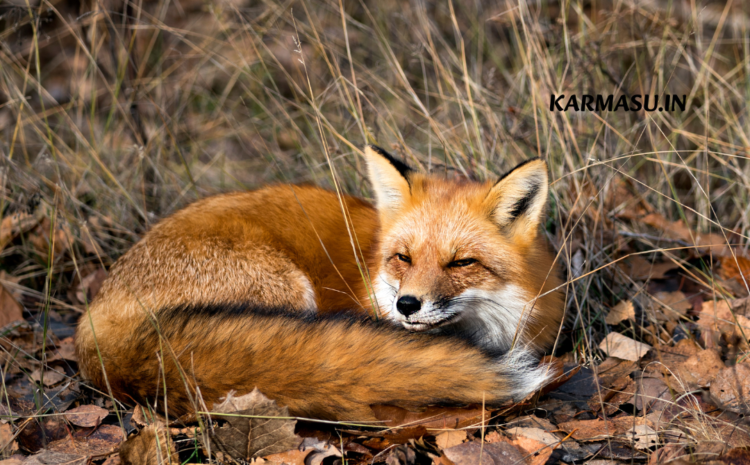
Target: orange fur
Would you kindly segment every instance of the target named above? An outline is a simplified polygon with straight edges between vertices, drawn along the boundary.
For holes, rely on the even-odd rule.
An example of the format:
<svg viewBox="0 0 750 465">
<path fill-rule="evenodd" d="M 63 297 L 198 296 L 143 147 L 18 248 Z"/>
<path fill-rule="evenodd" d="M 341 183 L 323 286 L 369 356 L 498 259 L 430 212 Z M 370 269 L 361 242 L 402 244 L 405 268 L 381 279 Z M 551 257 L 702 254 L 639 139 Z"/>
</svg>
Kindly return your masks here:
<svg viewBox="0 0 750 465">
<path fill-rule="evenodd" d="M 534 299 L 560 285 L 548 251 L 537 232 L 546 195 L 546 167 L 539 161 L 518 168 L 497 184 L 442 179 L 408 171 L 379 149 L 369 146 L 365 152 L 377 200 L 377 210 L 362 200 L 309 186 L 276 185 L 250 192 L 219 195 L 195 203 L 161 221 L 111 267 L 110 274 L 77 330 L 76 349 L 83 374 L 102 390 L 110 388 L 117 398 L 147 402 L 157 398 L 158 383 L 166 379 L 170 413 L 185 413 L 193 409 L 198 392 L 209 407 L 232 389 L 244 394 L 256 387 L 300 416 L 354 420 L 373 420 L 369 405 L 383 402 L 411 408 L 431 403 L 499 403 L 535 388 L 544 375 L 530 368 L 524 355 L 497 356 L 498 349 L 508 351 L 507 335 L 517 330 L 500 324 L 510 313 L 488 326 L 475 326 L 472 305 L 458 306 L 461 295 L 528 298 L 515 340 L 519 346 L 538 354 L 553 342 L 562 316 L 562 303 L 558 292 Z M 425 326 L 396 318 L 395 299 L 406 294 L 434 304 L 434 318 L 440 318 L 440 305 L 458 312 L 458 326 L 487 338 L 442 336 L 445 321 Z M 345 310 L 379 314 L 420 332 L 408 332 L 356 320 L 303 318 L 307 314 L 333 315 Z M 475 305 L 494 317 L 491 298 Z M 466 257 L 477 261 L 463 267 L 451 264 Z M 398 259 L 408 254 L 411 264 Z"/>
</svg>

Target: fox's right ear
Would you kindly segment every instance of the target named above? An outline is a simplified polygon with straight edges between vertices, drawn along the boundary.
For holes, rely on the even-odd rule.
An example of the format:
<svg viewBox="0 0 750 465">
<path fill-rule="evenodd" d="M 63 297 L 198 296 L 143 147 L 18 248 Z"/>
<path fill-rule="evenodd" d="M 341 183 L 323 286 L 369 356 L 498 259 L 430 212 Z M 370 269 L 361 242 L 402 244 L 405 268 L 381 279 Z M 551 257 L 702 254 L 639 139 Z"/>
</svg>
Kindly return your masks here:
<svg viewBox="0 0 750 465">
<path fill-rule="evenodd" d="M 389 216 L 399 211 L 410 196 L 409 175 L 413 170 L 405 164 L 395 159 L 383 149 L 373 145 L 367 145 L 365 149 L 365 157 L 367 165 L 369 178 L 375 194 L 377 208 L 381 215 Z"/>
<path fill-rule="evenodd" d="M 520 243 L 531 241 L 536 237 L 538 228 L 543 219 L 544 208 L 547 201 L 548 191 L 548 182 L 547 165 L 545 161 L 535 158 L 520 164 L 507 173 L 492 187 L 485 200 L 493 220 L 515 240 Z"/>
</svg>

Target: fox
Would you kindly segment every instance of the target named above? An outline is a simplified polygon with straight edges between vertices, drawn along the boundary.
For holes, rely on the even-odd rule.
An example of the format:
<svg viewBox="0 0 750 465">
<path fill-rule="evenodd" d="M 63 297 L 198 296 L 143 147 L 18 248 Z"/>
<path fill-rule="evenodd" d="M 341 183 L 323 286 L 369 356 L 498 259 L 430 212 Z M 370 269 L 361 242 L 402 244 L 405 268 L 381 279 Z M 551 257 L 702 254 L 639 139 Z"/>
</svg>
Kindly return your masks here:
<svg viewBox="0 0 750 465">
<path fill-rule="evenodd" d="M 372 405 L 392 405 L 413 411 L 431 405 L 500 405 L 521 399 L 543 386 L 553 374 L 539 359 L 555 342 L 564 314 L 561 284 L 549 245 L 540 231 L 548 195 L 547 162 L 537 158 L 525 161 L 496 180 L 482 182 L 419 172 L 375 145 L 367 145 L 363 152 L 375 203 L 310 185 L 277 184 L 246 192 L 221 194 L 202 199 L 160 221 L 110 267 L 108 276 L 77 326 L 75 348 L 83 378 L 121 401 L 150 405 L 170 415 L 180 416 L 216 405 L 231 392 L 242 394 L 257 389 L 296 417 L 343 421 L 377 421 Z"/>
</svg>

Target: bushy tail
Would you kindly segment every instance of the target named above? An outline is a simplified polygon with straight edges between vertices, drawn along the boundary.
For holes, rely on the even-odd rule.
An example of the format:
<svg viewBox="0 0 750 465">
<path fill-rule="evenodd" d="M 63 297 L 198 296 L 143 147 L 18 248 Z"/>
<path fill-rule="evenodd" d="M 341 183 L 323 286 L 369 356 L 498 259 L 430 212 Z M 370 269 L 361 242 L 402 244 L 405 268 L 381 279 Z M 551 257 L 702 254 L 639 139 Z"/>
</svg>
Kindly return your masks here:
<svg viewBox="0 0 750 465">
<path fill-rule="evenodd" d="M 162 309 L 155 321 L 144 321 L 134 334 L 120 338 L 121 344 L 100 348 L 110 386 L 117 397 L 165 408 L 164 382 L 167 388 L 166 407 L 170 415 L 180 415 L 202 407 L 201 398 L 208 408 L 232 389 L 243 395 L 256 387 L 268 397 L 288 407 L 292 415 L 311 418 L 359 421 L 375 420 L 370 405 L 387 404 L 408 408 L 433 404 L 505 403 L 510 400 L 519 400 L 543 385 L 549 376 L 548 369 L 539 366 L 531 352 L 520 348 L 501 356 L 493 356 L 457 338 L 409 333 L 391 326 L 353 318 L 291 317 L 288 312 L 259 311 L 240 305 L 204 305 Z M 101 367 L 90 362 L 84 369 L 95 382 L 102 384 Z"/>
</svg>

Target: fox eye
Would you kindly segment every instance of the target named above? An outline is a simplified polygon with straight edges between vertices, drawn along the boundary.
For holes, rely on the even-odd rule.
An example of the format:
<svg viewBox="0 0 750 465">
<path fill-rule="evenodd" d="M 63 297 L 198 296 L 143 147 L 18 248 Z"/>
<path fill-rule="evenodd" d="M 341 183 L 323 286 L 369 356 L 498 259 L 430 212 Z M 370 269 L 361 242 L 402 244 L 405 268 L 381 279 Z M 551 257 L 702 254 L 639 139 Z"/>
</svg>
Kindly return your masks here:
<svg viewBox="0 0 750 465">
<path fill-rule="evenodd" d="M 456 267 L 464 267 L 468 266 L 477 262 L 477 260 L 472 258 L 468 258 L 466 259 L 456 260 L 449 263 L 447 266 L 451 268 Z"/>
<path fill-rule="evenodd" d="M 411 263 L 411 258 L 405 255 L 398 253 L 400 254 L 396 254 L 396 256 L 399 260 L 407 263 Z"/>
</svg>

